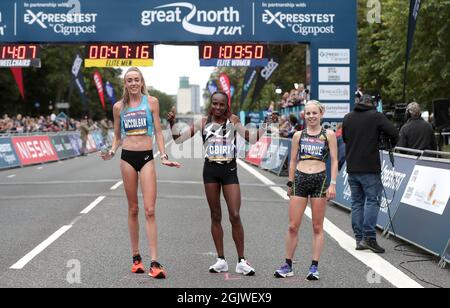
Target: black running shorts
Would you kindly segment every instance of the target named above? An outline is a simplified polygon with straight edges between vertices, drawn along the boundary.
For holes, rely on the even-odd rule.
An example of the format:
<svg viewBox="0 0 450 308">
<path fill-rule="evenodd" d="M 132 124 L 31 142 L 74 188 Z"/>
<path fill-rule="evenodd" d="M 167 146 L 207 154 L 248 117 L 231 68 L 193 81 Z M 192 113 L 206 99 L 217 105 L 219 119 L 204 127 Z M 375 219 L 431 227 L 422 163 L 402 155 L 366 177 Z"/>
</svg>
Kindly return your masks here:
<svg viewBox="0 0 450 308">
<path fill-rule="evenodd" d="M 312 174 L 307 174 L 296 170 L 295 174 L 295 178 L 292 189 L 292 195 L 298 197 L 309 198 L 307 197 L 316 198 L 326 198 L 327 180 L 326 171 L 318 173 Z"/>
<path fill-rule="evenodd" d="M 216 162 L 212 162 L 205 160 L 203 172 L 203 176 L 204 184 L 217 183 L 224 185 L 239 184 L 237 173 L 237 164 L 235 159 L 229 163 L 225 163 L 221 164 Z"/>
</svg>

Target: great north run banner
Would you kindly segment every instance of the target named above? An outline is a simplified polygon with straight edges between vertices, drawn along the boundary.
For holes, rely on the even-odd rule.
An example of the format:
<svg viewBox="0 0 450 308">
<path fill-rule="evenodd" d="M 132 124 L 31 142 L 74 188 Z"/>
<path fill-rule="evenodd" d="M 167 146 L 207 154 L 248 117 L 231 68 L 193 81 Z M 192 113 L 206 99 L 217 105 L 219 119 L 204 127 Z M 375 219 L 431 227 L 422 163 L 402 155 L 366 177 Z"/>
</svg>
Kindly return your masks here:
<svg viewBox="0 0 450 308">
<path fill-rule="evenodd" d="M 12 143 L 11 138 L 7 137 L 8 138 L 0 138 L 0 169 L 11 168 L 20 166 L 20 162 L 18 158 L 12 145 Z"/>
</svg>

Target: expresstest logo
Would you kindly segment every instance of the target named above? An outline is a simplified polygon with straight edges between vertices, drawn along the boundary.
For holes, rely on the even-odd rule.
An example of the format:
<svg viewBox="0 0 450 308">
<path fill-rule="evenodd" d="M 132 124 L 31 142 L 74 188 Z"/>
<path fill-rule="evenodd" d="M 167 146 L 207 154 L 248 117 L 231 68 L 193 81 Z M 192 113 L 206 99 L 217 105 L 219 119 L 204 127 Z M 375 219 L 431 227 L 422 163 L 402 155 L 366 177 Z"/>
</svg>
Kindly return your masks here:
<svg viewBox="0 0 450 308">
<path fill-rule="evenodd" d="M 291 13 L 284 13 L 280 11 L 275 12 L 268 9 L 265 9 L 262 15 L 262 22 L 268 25 L 275 25 L 282 29 L 291 29 L 295 33 L 304 36 L 314 35 L 315 36 L 322 34 L 334 34 L 335 30 L 334 23 L 336 14 L 313 14 Z"/>
<path fill-rule="evenodd" d="M 188 32 L 200 35 L 223 35 L 227 36 L 242 35 L 243 31 L 244 25 L 240 24 L 240 12 L 231 6 L 218 10 L 198 10 L 196 6 L 187 2 L 178 2 L 170 4 L 158 6 L 151 10 L 142 11 L 141 16 L 141 22 L 142 26 L 150 26 L 156 23 L 161 23 L 170 24 L 174 23 L 179 24 L 181 23 L 183 28 Z"/>
<path fill-rule="evenodd" d="M 28 3 L 24 3 L 25 12 L 24 15 L 24 23 L 30 25 L 36 25 L 43 29 L 50 29 L 57 33 L 65 36 L 72 35 L 89 34 L 96 33 L 96 26 L 95 24 L 98 13 L 81 13 L 81 5 L 79 0 L 69 0 L 65 2 Z"/>
</svg>

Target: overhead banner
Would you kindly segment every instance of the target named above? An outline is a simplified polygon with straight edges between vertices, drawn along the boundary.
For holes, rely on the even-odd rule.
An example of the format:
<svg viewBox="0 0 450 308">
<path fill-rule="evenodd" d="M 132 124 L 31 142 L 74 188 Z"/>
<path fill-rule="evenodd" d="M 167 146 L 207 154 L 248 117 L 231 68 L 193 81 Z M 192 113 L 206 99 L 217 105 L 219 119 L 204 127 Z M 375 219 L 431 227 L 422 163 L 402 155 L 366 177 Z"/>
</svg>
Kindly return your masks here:
<svg viewBox="0 0 450 308">
<path fill-rule="evenodd" d="M 98 71 L 95 71 L 93 75 L 94 82 L 96 86 L 97 90 L 103 110 L 106 110 L 105 102 L 104 98 L 104 94 L 103 83 L 101 75 Z"/>
<path fill-rule="evenodd" d="M 1 0 L 0 5 L 2 16 L 0 23 L 0 41 L 9 42 L 112 42 L 183 41 L 209 41 L 266 42 L 270 40 L 282 42 L 291 41 L 301 42 L 323 40 L 339 40 L 355 30 L 356 23 L 348 22 L 356 19 L 356 0 L 306 0 L 288 3 L 284 1 L 267 2 L 262 0 L 246 1 L 239 0 L 215 1 L 193 0 L 183 1 L 157 0 L 153 1 L 143 0 L 124 1 L 118 0 Z"/>
</svg>

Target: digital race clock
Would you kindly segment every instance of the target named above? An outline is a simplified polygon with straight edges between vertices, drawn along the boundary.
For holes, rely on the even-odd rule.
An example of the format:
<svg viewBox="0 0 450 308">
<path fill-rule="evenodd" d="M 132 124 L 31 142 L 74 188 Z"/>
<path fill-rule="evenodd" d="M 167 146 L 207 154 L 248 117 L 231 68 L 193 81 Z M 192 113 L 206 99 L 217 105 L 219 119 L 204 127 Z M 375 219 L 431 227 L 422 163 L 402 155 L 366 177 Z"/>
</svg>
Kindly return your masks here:
<svg viewBox="0 0 450 308">
<path fill-rule="evenodd" d="M 86 46 L 85 53 L 85 67 L 105 67 L 128 66 L 153 66 L 153 45 L 142 43 L 144 44 L 136 43 L 132 43 L 130 44 L 90 44 Z"/>
<path fill-rule="evenodd" d="M 40 67 L 39 50 L 39 46 L 31 44 L 0 44 L 0 67 Z"/>
<path fill-rule="evenodd" d="M 267 45 L 259 44 L 203 44 L 199 46 L 200 65 L 203 66 L 229 67 L 248 66 L 265 66 L 268 62 L 268 50 Z"/>
</svg>

